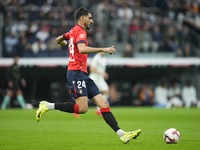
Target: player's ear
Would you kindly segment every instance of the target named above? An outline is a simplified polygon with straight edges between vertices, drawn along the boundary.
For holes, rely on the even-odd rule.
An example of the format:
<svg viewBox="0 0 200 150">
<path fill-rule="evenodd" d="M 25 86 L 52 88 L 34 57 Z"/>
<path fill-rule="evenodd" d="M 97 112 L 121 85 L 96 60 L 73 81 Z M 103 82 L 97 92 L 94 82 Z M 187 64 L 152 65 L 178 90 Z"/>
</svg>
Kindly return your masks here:
<svg viewBox="0 0 200 150">
<path fill-rule="evenodd" d="M 84 16 L 81 16 L 80 19 L 82 21 L 84 21 L 85 17 L 84 19 Z"/>
</svg>

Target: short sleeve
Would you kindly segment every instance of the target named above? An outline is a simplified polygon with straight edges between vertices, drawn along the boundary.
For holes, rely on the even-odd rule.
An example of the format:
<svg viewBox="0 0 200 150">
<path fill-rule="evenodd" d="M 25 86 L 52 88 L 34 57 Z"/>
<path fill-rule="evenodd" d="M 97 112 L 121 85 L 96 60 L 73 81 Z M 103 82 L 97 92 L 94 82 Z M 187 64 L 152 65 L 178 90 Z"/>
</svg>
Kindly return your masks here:
<svg viewBox="0 0 200 150">
<path fill-rule="evenodd" d="M 83 30 L 82 30 L 78 32 L 76 38 L 76 44 L 82 43 L 86 43 L 87 39 L 87 35 L 85 31 Z"/>
<path fill-rule="evenodd" d="M 66 40 L 70 39 L 69 38 L 69 32 L 68 32 L 64 34 L 63 33 L 63 38 Z"/>
</svg>

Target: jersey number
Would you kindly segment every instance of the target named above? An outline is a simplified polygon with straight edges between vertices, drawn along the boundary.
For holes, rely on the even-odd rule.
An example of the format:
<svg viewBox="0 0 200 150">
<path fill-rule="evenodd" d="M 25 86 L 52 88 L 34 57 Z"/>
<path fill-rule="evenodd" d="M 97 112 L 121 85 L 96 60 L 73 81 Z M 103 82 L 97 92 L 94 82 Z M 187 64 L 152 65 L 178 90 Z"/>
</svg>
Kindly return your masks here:
<svg viewBox="0 0 200 150">
<path fill-rule="evenodd" d="M 74 49 L 73 38 L 70 38 L 69 43 L 70 55 L 71 53 L 73 57 L 74 55 Z"/>
<path fill-rule="evenodd" d="M 77 81 L 78 87 L 78 89 L 81 89 L 82 87 L 86 88 L 85 80 L 84 82 L 83 80 L 81 84 L 81 81 Z"/>
</svg>

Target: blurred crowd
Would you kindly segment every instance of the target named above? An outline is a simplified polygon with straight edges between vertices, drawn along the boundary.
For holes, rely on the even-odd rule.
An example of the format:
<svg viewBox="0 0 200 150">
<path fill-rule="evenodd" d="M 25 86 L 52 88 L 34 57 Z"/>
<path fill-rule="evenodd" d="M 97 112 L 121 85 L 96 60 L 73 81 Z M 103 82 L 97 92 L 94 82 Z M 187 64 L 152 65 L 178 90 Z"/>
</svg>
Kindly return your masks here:
<svg viewBox="0 0 200 150">
<path fill-rule="evenodd" d="M 200 100 L 198 100 L 197 95 L 197 91 L 191 80 L 187 80 L 183 83 L 178 80 L 174 79 L 170 82 L 165 79 L 163 79 L 157 84 L 152 84 L 147 82 L 145 83 L 139 83 L 139 82 L 132 84 L 129 83 L 131 82 L 124 82 L 119 86 L 117 85 L 120 85 L 115 82 L 111 83 L 110 86 L 110 98 L 109 100 L 111 105 L 117 105 L 148 106 L 153 106 L 157 108 L 168 108 L 177 107 L 179 108 L 184 107 L 188 108 L 193 107 L 200 107 Z"/>
<path fill-rule="evenodd" d="M 172 53 L 177 57 L 191 57 L 198 56 L 199 44 L 194 41 L 199 39 L 191 33 L 192 28 L 183 22 L 188 22 L 192 24 L 196 27 L 199 27 L 200 22 L 199 13 L 199 0 L 99 0 L 95 1 L 87 0 L 78 1 L 64 0 L 57 1 L 53 0 L 3 0 L 0 3 L 0 12 L 4 15 L 3 24 L 3 57 L 12 57 L 17 54 L 23 57 L 63 57 L 68 56 L 67 46 L 63 47 L 58 46 L 55 39 L 57 36 L 69 31 L 72 26 L 76 23 L 74 19 L 75 10 L 81 6 L 83 6 L 91 10 L 92 14 L 93 14 L 94 24 L 88 32 L 88 42 L 90 46 L 106 46 L 115 45 L 121 57 L 134 57 L 136 53 L 141 52 L 150 53 L 167 52 Z"/>
</svg>

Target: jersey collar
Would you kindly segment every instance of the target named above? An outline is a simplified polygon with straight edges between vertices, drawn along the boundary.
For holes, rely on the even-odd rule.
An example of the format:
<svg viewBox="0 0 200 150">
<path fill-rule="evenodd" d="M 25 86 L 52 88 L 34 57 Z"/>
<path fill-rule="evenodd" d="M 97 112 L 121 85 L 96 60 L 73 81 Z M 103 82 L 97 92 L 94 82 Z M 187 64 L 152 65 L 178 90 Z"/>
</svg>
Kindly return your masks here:
<svg viewBox="0 0 200 150">
<path fill-rule="evenodd" d="M 83 27 L 78 24 L 75 24 L 80 27 L 84 30 Z"/>
</svg>

